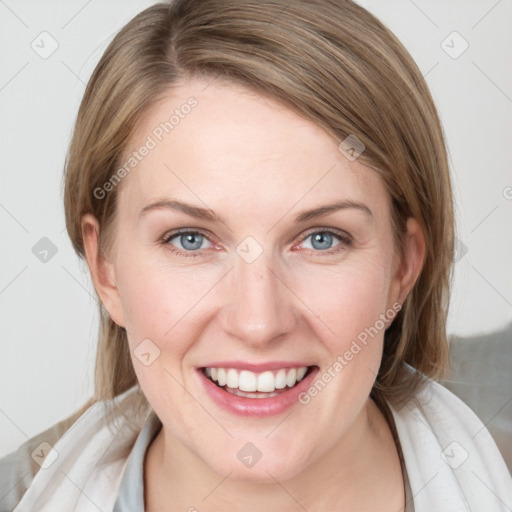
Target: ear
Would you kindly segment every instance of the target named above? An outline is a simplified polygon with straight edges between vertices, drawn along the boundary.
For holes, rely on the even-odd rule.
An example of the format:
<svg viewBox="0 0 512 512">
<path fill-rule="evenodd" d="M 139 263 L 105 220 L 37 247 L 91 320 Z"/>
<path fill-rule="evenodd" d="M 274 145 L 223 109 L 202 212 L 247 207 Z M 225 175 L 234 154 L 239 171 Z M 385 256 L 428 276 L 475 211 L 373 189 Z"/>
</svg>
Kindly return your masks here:
<svg viewBox="0 0 512 512">
<path fill-rule="evenodd" d="M 105 256 L 99 253 L 99 241 L 100 227 L 96 218 L 91 214 L 86 214 L 82 217 L 81 226 L 87 263 L 95 289 L 101 301 L 115 323 L 121 327 L 125 327 L 125 323 L 124 314 L 115 278 L 114 266 Z"/>
<path fill-rule="evenodd" d="M 402 306 L 420 274 L 423 266 L 426 248 L 425 240 L 423 231 L 420 225 L 416 219 L 411 217 L 407 222 L 407 233 L 405 237 L 405 243 L 403 260 L 399 262 L 399 254 L 396 255 L 397 264 L 395 266 L 396 269 L 391 283 L 388 298 L 388 308 L 392 308 L 393 304 L 398 303 Z"/>
</svg>

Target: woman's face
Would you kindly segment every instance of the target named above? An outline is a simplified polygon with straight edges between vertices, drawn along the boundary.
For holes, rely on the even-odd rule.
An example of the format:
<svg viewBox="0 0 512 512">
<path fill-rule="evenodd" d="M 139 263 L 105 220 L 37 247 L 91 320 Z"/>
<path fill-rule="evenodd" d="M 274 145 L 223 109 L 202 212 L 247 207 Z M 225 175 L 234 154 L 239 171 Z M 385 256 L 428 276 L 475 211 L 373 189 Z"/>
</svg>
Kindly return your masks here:
<svg viewBox="0 0 512 512">
<path fill-rule="evenodd" d="M 95 284 L 115 321 L 126 328 L 134 366 L 141 388 L 162 422 L 167 447 L 179 443 L 194 460 L 229 478 L 265 480 L 290 478 L 330 453 L 348 455 L 352 445 L 354 452 L 366 430 L 369 395 L 380 365 L 384 331 L 398 310 L 410 284 L 394 252 L 388 192 L 377 173 L 339 151 L 337 141 L 312 122 L 301 117 L 279 103 L 236 86 L 193 79 L 171 90 L 166 99 L 149 111 L 130 144 L 128 153 L 138 152 L 138 162 L 120 184 L 114 249 L 109 269 L 113 285 Z M 206 376 L 217 376 L 217 385 Z M 322 209 L 335 203 L 342 207 Z"/>
</svg>

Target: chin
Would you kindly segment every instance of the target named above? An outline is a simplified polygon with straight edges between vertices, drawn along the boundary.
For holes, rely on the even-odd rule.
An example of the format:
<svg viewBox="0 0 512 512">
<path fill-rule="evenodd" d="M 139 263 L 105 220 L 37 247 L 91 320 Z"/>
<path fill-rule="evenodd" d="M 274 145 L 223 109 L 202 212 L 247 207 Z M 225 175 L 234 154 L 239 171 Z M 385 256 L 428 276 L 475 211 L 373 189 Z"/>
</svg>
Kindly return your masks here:
<svg viewBox="0 0 512 512">
<path fill-rule="evenodd" d="M 285 481 L 294 477 L 306 469 L 308 456 L 304 453 L 304 447 L 301 448 L 301 453 L 293 453 L 291 447 L 284 446 L 272 447 L 272 443 L 254 442 L 237 440 L 234 447 L 222 451 L 222 459 L 221 463 L 215 455 L 212 460 L 205 460 L 213 471 L 234 481 L 244 481 L 256 483 L 275 483 L 275 481 Z"/>
</svg>

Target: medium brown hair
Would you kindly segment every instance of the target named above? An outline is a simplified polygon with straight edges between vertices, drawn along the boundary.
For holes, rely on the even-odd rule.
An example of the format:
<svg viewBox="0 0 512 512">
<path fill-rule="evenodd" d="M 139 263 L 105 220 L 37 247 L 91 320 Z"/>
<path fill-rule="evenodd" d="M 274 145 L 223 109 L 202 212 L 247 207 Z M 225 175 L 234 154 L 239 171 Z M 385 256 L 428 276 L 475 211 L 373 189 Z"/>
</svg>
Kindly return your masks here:
<svg viewBox="0 0 512 512">
<path fill-rule="evenodd" d="M 67 231 L 79 257 L 85 257 L 80 218 L 90 212 L 100 221 L 100 248 L 106 255 L 116 211 L 118 186 L 99 200 L 93 192 L 111 180 L 123 161 L 125 151 L 143 115 L 173 87 L 187 77 L 213 78 L 244 86 L 279 101 L 323 128 L 341 142 L 352 134 L 366 146 L 358 161 L 379 172 L 390 194 L 392 225 L 397 249 L 402 256 L 407 218 L 416 217 L 424 232 L 426 247 L 423 269 L 396 318 L 385 333 L 382 363 L 371 395 L 379 402 L 410 398 L 424 375 L 434 378 L 442 376 L 448 357 L 446 327 L 454 245 L 454 219 L 449 169 L 441 124 L 433 101 L 420 70 L 399 40 L 374 15 L 349 0 L 179 0 L 150 6 L 126 24 L 109 45 L 92 74 L 80 106 L 65 166 L 65 210 Z M 114 323 L 100 302 L 100 328 L 93 401 L 113 398 L 137 383 L 125 330 Z M 422 373 L 404 373 L 404 362 Z"/>
</svg>

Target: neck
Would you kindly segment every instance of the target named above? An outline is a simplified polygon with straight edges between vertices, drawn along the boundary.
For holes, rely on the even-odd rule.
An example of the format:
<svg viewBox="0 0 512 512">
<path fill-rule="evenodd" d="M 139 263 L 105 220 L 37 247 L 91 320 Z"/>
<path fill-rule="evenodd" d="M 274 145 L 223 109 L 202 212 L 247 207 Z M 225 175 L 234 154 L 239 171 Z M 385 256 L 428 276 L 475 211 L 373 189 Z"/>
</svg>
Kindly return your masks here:
<svg viewBox="0 0 512 512">
<path fill-rule="evenodd" d="M 404 508 L 404 486 L 399 457 L 390 428 L 382 413 L 370 398 L 348 433 L 330 450 L 290 479 L 283 481 L 260 482 L 237 480 L 216 473 L 163 427 L 149 448 L 145 462 L 145 499 L 147 512 L 168 509 L 171 502 L 174 510 L 213 512 L 228 510 L 243 510 L 247 512 L 266 510 L 298 511 L 303 510 L 329 511 L 334 510 L 341 511 L 364 510 L 401 512 Z"/>
</svg>

